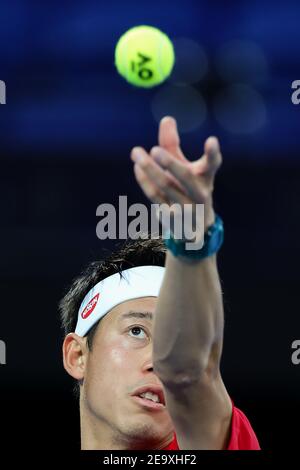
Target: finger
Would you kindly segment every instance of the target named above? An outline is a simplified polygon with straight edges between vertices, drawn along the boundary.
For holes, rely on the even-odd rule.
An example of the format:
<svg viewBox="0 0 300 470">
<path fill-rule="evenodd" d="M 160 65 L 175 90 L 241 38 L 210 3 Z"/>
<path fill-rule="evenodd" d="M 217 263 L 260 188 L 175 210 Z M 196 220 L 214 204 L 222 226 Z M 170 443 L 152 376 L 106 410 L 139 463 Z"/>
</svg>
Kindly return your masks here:
<svg viewBox="0 0 300 470">
<path fill-rule="evenodd" d="M 182 204 L 190 202 L 186 195 L 176 187 L 174 186 L 174 182 L 173 180 L 164 169 L 163 169 L 144 151 L 143 153 L 141 148 L 137 147 L 132 150 L 132 158 L 141 168 L 144 172 L 150 179 L 161 191 L 164 195 L 166 197 L 172 201 L 182 203 Z"/>
<path fill-rule="evenodd" d="M 147 159 L 148 156 L 149 158 L 149 154 L 141 147 L 134 147 L 131 152 L 131 160 L 135 162 L 136 162 L 138 157 L 142 156 Z M 171 185 L 176 188 L 183 193 L 187 193 L 186 192 L 184 188 L 180 183 L 170 172 L 166 171 L 166 172 L 170 179 L 173 184 Z M 153 158 L 150 152 L 151 159 L 152 158 L 153 160 Z"/>
<path fill-rule="evenodd" d="M 187 192 L 183 185 L 175 178 L 170 171 L 166 170 L 165 169 L 166 173 L 172 182 L 174 187 L 178 189 L 182 193 L 187 195 Z"/>
<path fill-rule="evenodd" d="M 182 151 L 180 145 L 180 138 L 178 133 L 176 120 L 170 116 L 166 116 L 160 121 L 158 141 L 159 141 L 159 146 L 170 152 L 173 156 L 179 160 L 183 161 L 187 161 L 187 160 Z"/>
<path fill-rule="evenodd" d="M 201 189 L 198 181 L 191 170 L 191 166 L 183 163 L 175 158 L 168 152 L 160 147 L 153 147 L 151 151 L 153 158 L 160 166 L 171 173 L 179 182 L 183 187 L 185 192 L 190 198 L 196 202 L 202 202 L 206 195 L 203 188 Z"/>
<path fill-rule="evenodd" d="M 204 152 L 206 156 L 207 164 L 207 169 L 206 171 L 210 174 L 215 174 L 218 169 L 221 165 L 222 161 L 222 157 L 218 140 L 216 137 L 209 137 L 206 141 L 204 147 Z"/>
<path fill-rule="evenodd" d="M 191 163 L 192 173 L 197 176 L 206 176 L 213 177 L 220 166 L 222 162 L 222 156 L 220 150 L 219 144 L 217 138 L 213 137 L 209 137 L 206 141 L 204 147 L 204 153 L 200 159 L 196 161 Z"/>
<path fill-rule="evenodd" d="M 138 164 L 134 164 L 134 171 L 136 179 L 141 188 L 144 193 L 153 203 L 158 204 L 166 203 L 168 204 L 169 202 L 164 196 L 161 192 L 150 180 Z"/>
</svg>

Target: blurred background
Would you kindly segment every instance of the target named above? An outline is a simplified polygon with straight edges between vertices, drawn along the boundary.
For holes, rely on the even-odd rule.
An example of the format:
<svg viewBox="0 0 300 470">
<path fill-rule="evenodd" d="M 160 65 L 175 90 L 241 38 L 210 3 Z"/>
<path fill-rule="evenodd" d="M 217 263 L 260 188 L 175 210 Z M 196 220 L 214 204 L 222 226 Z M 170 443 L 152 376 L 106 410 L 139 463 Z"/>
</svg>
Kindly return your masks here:
<svg viewBox="0 0 300 470">
<path fill-rule="evenodd" d="M 300 338 L 299 305 L 299 218 L 300 188 L 299 135 L 300 107 L 291 103 L 292 82 L 300 78 L 299 58 L 300 46 L 300 2 L 287 1 L 280 4 L 269 1 L 233 2 L 198 0 L 145 2 L 49 1 L 18 0 L 0 4 L 0 79 L 6 82 L 6 105 L 0 105 L 0 140 L 1 288 L 0 337 L 7 345 L 7 364 L 0 366 L 1 427 L 8 442 L 35 443 L 46 448 L 79 449 L 78 405 L 72 395 L 72 381 L 63 370 L 61 359 L 62 332 L 60 328 L 57 306 L 66 288 L 87 263 L 102 256 L 103 248 L 113 249 L 115 243 L 96 239 L 96 207 L 103 202 L 118 204 L 118 195 L 128 195 L 128 203 L 147 202 L 135 181 L 129 156 L 131 148 L 140 144 L 148 150 L 157 143 L 158 122 L 165 114 L 177 118 L 184 153 L 192 160 L 201 156 L 205 139 L 210 135 L 219 136 L 225 161 L 216 181 L 215 208 L 225 222 L 225 243 L 218 257 L 224 296 L 226 326 L 222 368 L 225 384 L 236 405 L 246 413 L 253 425 L 263 448 L 273 451 L 284 437 L 290 445 L 299 412 L 300 398 L 299 367 L 291 363 L 291 341 Z M 152 25 L 164 31 L 174 43 L 176 60 L 172 75 L 165 83 L 151 89 L 135 88 L 118 75 L 114 65 L 114 50 L 117 40 L 127 29 L 140 24 Z"/>
</svg>

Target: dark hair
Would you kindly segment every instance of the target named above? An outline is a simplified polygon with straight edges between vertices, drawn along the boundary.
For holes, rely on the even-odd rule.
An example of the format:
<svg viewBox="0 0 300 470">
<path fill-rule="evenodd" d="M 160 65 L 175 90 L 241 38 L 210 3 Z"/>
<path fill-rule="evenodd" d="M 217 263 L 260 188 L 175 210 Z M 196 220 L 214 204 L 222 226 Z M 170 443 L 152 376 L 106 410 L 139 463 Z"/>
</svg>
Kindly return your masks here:
<svg viewBox="0 0 300 470">
<path fill-rule="evenodd" d="M 128 239 L 115 251 L 102 260 L 92 262 L 86 268 L 72 283 L 66 294 L 60 302 L 59 308 L 62 326 L 66 335 L 71 332 L 75 331 L 77 320 L 78 311 L 82 301 L 90 289 L 96 284 L 110 275 L 117 273 L 121 274 L 123 270 L 138 266 L 151 265 L 164 266 L 165 262 L 166 248 L 161 238 L 156 239 L 146 238 L 140 238 L 136 240 Z M 91 350 L 94 335 L 99 322 L 87 333 L 87 340 L 88 346 Z"/>
</svg>

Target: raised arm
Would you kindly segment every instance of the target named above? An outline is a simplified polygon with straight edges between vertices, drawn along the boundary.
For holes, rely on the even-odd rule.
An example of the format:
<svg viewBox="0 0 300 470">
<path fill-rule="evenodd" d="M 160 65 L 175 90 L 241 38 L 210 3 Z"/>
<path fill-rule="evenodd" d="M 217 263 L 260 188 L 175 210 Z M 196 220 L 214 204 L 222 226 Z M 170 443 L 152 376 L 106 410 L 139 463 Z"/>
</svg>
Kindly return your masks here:
<svg viewBox="0 0 300 470">
<path fill-rule="evenodd" d="M 166 261 L 166 273 L 157 304 L 154 326 L 153 343 L 153 353 L 154 369 L 164 386 L 167 406 L 175 426 L 178 441 L 181 449 L 225 449 L 229 437 L 232 405 L 222 380 L 219 367 L 222 349 L 223 333 L 223 309 L 222 296 L 216 262 L 216 254 L 199 261 L 175 256 L 168 251 Z M 159 137 L 159 146 L 153 147 L 150 154 L 140 147 L 133 148 L 132 154 L 136 179 L 147 196 L 154 203 L 165 203 L 170 206 L 175 202 L 182 206 L 188 203 L 193 207 L 197 204 L 204 204 L 205 230 L 215 221 L 212 196 L 215 174 L 222 160 L 217 139 L 212 137 L 206 140 L 203 157 L 194 162 L 189 162 L 182 153 L 176 126 L 176 121 L 172 118 L 166 117 L 160 122 Z"/>
</svg>

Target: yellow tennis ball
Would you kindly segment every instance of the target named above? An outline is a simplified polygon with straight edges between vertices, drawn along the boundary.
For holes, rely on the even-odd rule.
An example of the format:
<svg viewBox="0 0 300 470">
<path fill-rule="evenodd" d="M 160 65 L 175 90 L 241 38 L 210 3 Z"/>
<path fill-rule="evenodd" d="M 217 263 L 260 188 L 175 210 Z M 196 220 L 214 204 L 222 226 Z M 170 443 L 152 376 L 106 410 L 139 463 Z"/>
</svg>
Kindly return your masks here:
<svg viewBox="0 0 300 470">
<path fill-rule="evenodd" d="M 120 37 L 117 43 L 115 51 L 115 65 L 118 71 L 127 81 L 136 86 L 148 88 L 152 87 L 161 83 L 169 76 L 173 68 L 175 59 L 174 50 L 172 43 L 167 35 L 155 27 L 142 25 L 130 29 Z"/>
</svg>

